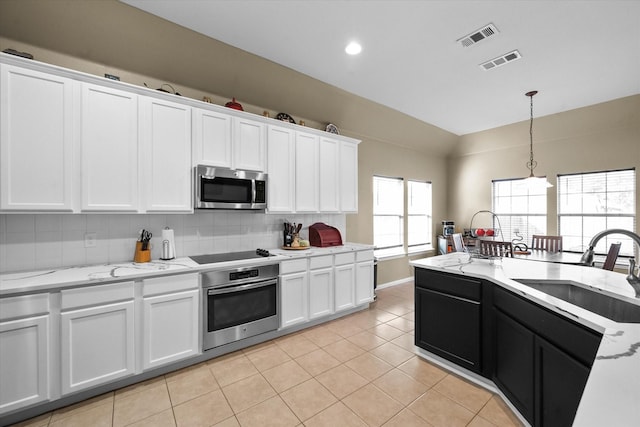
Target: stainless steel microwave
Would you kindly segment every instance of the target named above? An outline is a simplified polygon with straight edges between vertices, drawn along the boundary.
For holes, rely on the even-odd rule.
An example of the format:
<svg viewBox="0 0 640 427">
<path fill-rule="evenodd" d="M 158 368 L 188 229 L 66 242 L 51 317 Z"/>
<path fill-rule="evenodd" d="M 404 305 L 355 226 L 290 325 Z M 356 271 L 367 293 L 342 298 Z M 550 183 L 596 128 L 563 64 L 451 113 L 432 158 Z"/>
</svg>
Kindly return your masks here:
<svg viewBox="0 0 640 427">
<path fill-rule="evenodd" d="M 195 168 L 195 177 L 194 181 L 195 189 L 195 209 L 229 209 L 252 210 L 266 210 L 267 174 L 258 172 L 215 167 L 198 164 Z"/>
</svg>

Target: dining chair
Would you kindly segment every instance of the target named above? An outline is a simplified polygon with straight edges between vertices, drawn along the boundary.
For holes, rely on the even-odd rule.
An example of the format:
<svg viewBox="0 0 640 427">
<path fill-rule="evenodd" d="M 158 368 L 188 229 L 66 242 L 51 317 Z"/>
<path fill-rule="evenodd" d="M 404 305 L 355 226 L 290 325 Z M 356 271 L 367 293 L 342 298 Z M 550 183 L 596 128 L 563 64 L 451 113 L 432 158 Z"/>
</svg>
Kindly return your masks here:
<svg viewBox="0 0 640 427">
<path fill-rule="evenodd" d="M 562 252 L 562 236 L 537 235 L 533 235 L 531 249 L 536 249 L 545 250 L 551 252 Z"/>
<path fill-rule="evenodd" d="M 513 253 L 512 246 L 511 242 L 505 241 L 481 240 L 480 243 L 480 254 L 485 256 L 496 257 L 513 257 Z"/>
<path fill-rule="evenodd" d="M 614 269 L 617 258 L 620 250 L 621 244 L 620 242 L 611 244 L 605 260 L 602 268 L 606 270 L 612 271 Z"/>
</svg>

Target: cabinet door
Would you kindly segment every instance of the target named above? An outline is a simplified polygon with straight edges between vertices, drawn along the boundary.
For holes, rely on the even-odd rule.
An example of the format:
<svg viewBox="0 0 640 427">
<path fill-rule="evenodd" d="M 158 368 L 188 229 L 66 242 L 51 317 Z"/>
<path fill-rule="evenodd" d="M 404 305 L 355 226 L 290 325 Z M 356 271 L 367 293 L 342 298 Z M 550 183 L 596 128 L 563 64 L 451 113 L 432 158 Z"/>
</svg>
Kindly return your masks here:
<svg viewBox="0 0 640 427">
<path fill-rule="evenodd" d="M 49 316 L 45 315 L 0 323 L 0 386 L 0 413 L 3 413 L 48 400 L 49 396 Z"/>
<path fill-rule="evenodd" d="M 134 374 L 134 301 L 123 302 L 76 310 L 61 313 L 61 357 L 62 367 L 61 371 L 62 393 L 67 394 Z"/>
<path fill-rule="evenodd" d="M 206 110 L 198 109 L 194 109 L 193 126 L 193 166 L 200 164 L 230 168 L 231 166 L 232 147 L 231 132 L 231 116 L 224 114 Z"/>
<path fill-rule="evenodd" d="M 233 120 L 233 166 L 236 169 L 265 172 L 265 128 L 264 124 L 250 120 L 234 117 Z"/>
<path fill-rule="evenodd" d="M 199 321 L 199 289 L 166 295 L 143 298 L 144 324 L 143 368 L 147 369 L 173 362 L 199 353 L 198 329 Z"/>
<path fill-rule="evenodd" d="M 339 180 L 340 210 L 343 212 L 358 213 L 358 145 L 355 143 L 341 141 L 340 145 L 339 164 Z"/>
<path fill-rule="evenodd" d="M 294 212 L 295 170 L 295 146 L 294 131 L 285 128 L 268 125 L 267 147 L 268 195 L 267 199 L 268 209 L 269 212 Z"/>
<path fill-rule="evenodd" d="M 281 305 L 281 327 L 283 328 L 300 323 L 306 322 L 309 318 L 308 313 L 308 276 L 306 272 L 291 274 L 281 276 L 280 281 Z"/>
<path fill-rule="evenodd" d="M 589 375 L 590 369 L 566 353 L 542 338 L 537 338 L 537 365 L 538 369 L 537 396 L 536 425 L 547 427 L 559 427 L 572 425 L 583 392 Z"/>
<path fill-rule="evenodd" d="M 475 372 L 480 372 L 481 332 L 481 307 L 479 302 L 431 290 L 416 287 L 416 345 L 441 356 Z"/>
<path fill-rule="evenodd" d="M 534 402 L 534 358 L 535 352 L 534 348 L 535 340 L 533 332 L 523 326 L 499 310 L 494 309 L 494 381 L 512 403 L 529 423 L 533 424 Z"/>
<path fill-rule="evenodd" d="M 356 263 L 356 305 L 364 304 L 373 301 L 373 278 L 374 266 L 373 261 Z"/>
<path fill-rule="evenodd" d="M 326 269 L 310 270 L 309 277 L 309 318 L 312 319 L 328 315 L 333 313 L 333 291 L 334 285 L 333 268 L 324 268 Z"/>
<path fill-rule="evenodd" d="M 84 83 L 82 91 L 82 117 L 81 121 L 82 155 L 82 210 L 87 211 L 129 211 L 134 212 L 138 210 L 138 100 L 137 95 L 118 90 Z"/>
<path fill-rule="evenodd" d="M 175 103 L 141 96 L 140 100 L 141 116 L 141 145 L 142 151 L 141 164 L 143 172 L 142 181 L 143 194 L 146 211 L 185 212 L 192 212 L 191 193 L 191 111 L 189 107 Z"/>
<path fill-rule="evenodd" d="M 319 205 L 318 194 L 319 196 L 319 176 L 318 172 L 319 164 L 318 159 L 319 153 L 318 149 L 319 145 L 319 140 L 318 136 L 299 132 L 296 132 L 295 149 L 295 181 L 296 185 L 295 192 L 296 212 L 317 212 Z"/>
<path fill-rule="evenodd" d="M 335 277 L 335 310 L 336 312 L 350 308 L 355 306 L 355 292 L 354 285 L 355 277 L 354 264 L 348 264 L 335 267 L 334 271 Z"/>
<path fill-rule="evenodd" d="M 320 212 L 339 212 L 340 206 L 339 169 L 339 159 L 340 143 L 335 140 L 327 138 L 321 138 L 319 145 L 319 208 Z"/>
<path fill-rule="evenodd" d="M 72 133 L 73 117 L 73 80 L 8 65 L 1 63 L 0 68 L 0 166 L 0 210 L 9 211 L 33 210 L 40 211 L 72 211 L 72 183 L 74 170 L 73 159 L 73 137 Z"/>
</svg>

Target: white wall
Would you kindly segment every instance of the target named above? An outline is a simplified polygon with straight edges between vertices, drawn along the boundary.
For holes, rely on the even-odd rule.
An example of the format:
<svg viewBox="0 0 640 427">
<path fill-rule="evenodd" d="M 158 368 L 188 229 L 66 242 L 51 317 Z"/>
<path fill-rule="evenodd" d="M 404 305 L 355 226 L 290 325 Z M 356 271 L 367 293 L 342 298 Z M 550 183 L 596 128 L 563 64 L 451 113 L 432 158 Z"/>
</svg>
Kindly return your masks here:
<svg viewBox="0 0 640 427">
<path fill-rule="evenodd" d="M 234 211 L 197 211 L 193 215 L 131 214 L 13 214 L 0 215 L 0 273 L 36 270 L 94 264 L 128 262 L 133 260 L 135 243 L 140 229 L 150 230 L 154 236 L 151 241 L 152 259 L 157 260 L 161 253 L 161 231 L 167 226 L 175 230 L 177 257 L 193 255 L 251 250 L 258 248 L 272 249 L 282 245 L 283 221 L 303 223 L 302 238 L 308 238 L 308 226 L 316 222 L 323 222 L 338 228 L 346 242 L 346 216 L 341 214 L 323 215 L 272 215 L 256 212 Z M 97 233 L 97 247 L 85 248 L 85 233 Z"/>
</svg>

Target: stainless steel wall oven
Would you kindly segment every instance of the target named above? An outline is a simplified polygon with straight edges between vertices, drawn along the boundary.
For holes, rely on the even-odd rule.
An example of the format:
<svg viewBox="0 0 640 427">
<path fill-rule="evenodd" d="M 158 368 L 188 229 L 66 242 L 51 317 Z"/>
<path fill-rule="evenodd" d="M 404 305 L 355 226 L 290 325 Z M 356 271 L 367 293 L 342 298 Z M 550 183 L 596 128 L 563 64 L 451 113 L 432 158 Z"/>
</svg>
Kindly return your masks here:
<svg viewBox="0 0 640 427">
<path fill-rule="evenodd" d="M 232 342 L 275 330 L 279 327 L 279 283 L 278 279 L 279 269 L 279 264 L 269 264 L 255 267 L 249 267 L 219 270 L 202 273 L 204 327 L 203 328 L 203 351 Z"/>
</svg>

